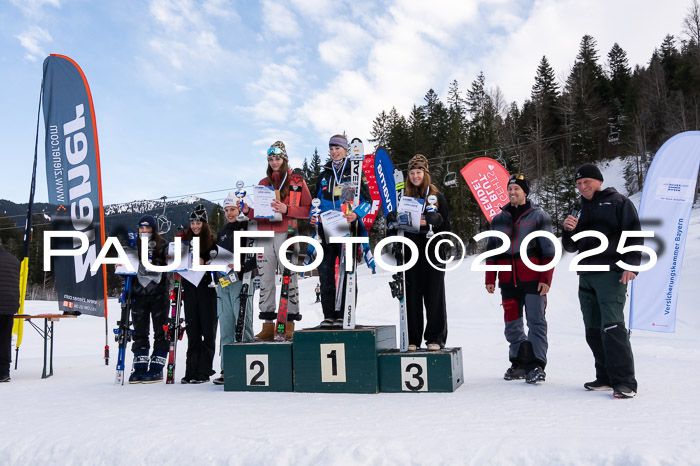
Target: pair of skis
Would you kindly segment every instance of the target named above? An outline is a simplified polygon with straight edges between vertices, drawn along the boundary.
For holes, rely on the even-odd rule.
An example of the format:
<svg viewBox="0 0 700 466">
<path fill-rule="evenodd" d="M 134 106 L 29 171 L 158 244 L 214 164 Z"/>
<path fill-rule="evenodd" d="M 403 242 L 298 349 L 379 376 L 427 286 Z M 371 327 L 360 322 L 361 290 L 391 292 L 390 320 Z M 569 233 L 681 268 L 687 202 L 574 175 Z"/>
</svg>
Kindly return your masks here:
<svg viewBox="0 0 700 466">
<path fill-rule="evenodd" d="M 133 302 L 132 295 L 132 282 L 135 275 L 125 275 L 124 288 L 119 298 L 119 302 L 121 306 L 121 312 L 120 319 L 117 323 L 117 328 L 114 329 L 115 338 L 118 348 L 118 352 L 116 366 L 116 371 L 115 384 L 123 385 L 125 378 L 125 367 L 126 349 L 129 341 L 131 341 L 133 334 L 131 327 L 131 310 Z M 132 231 L 127 231 L 127 246 L 133 249 L 137 249 L 137 245 L 136 234 Z"/>
<path fill-rule="evenodd" d="M 169 349 L 167 367 L 166 384 L 174 384 L 177 343 L 182 339 L 186 323 L 180 316 L 183 302 L 183 292 L 180 280 L 180 276 L 176 273 L 174 276 L 174 286 L 170 293 L 170 299 L 171 313 L 168 322 L 163 325 L 166 335 L 166 337 L 169 341 Z"/>
<path fill-rule="evenodd" d="M 282 276 L 282 285 L 275 328 L 274 341 L 285 341 L 286 337 L 287 321 L 289 302 L 289 291 L 292 274 L 293 272 L 284 266 Z M 290 190 L 289 195 L 290 201 L 289 205 L 297 207 L 300 206 L 304 183 L 305 181 L 303 171 L 298 168 L 293 170 L 290 183 Z M 297 232 L 297 220 L 290 218 L 288 222 L 287 237 L 293 237 Z M 294 256 L 295 250 L 289 248 L 284 252 L 289 263 L 292 263 Z"/>
<path fill-rule="evenodd" d="M 254 287 L 252 287 L 253 270 L 252 268 L 243 272 L 241 289 L 239 293 L 239 310 L 235 327 L 235 342 L 242 342 L 243 338 L 247 313 L 253 311 L 248 309 L 248 301 L 250 297 L 254 295 Z M 251 253 L 246 256 L 245 264 L 252 260 L 255 260 L 255 253 Z M 248 238 L 248 247 L 253 246 L 255 240 L 252 238 Z"/>
<path fill-rule="evenodd" d="M 385 216 L 388 216 L 389 212 L 398 211 L 398 202 L 403 195 L 404 185 L 404 178 L 402 172 L 395 168 L 386 150 L 380 147 L 376 150 L 375 159 L 375 173 L 380 193 L 382 197 L 382 206 Z M 405 297 L 406 286 L 405 279 L 405 272 L 398 272 L 392 275 L 392 280 L 389 284 L 391 289 L 392 297 L 398 298 L 399 304 L 399 347 L 401 352 L 407 352 L 408 346 L 407 315 Z M 405 249 L 402 243 L 401 248 L 401 258 L 397 260 L 397 265 L 401 266 L 404 262 Z M 403 231 L 399 230 L 399 235 L 403 237 Z"/>
<path fill-rule="evenodd" d="M 356 318 L 356 295 L 357 247 L 353 244 L 351 248 L 351 258 L 350 271 L 346 271 L 346 244 L 343 244 L 340 257 L 338 272 L 339 276 L 337 285 L 335 307 L 336 313 L 343 312 L 343 329 L 354 329 Z M 364 149 L 362 141 L 358 138 L 351 140 L 349 157 L 351 173 L 350 185 L 348 189 L 348 197 L 351 201 L 346 204 L 345 214 L 353 211 L 360 205 L 360 191 L 362 171 L 362 165 L 364 158 Z M 351 236 L 357 236 L 359 227 L 355 224 L 355 230 L 351 232 Z M 343 297 L 345 297 L 345 304 L 343 308 Z M 357 222 L 362 221 L 358 218 Z"/>
</svg>

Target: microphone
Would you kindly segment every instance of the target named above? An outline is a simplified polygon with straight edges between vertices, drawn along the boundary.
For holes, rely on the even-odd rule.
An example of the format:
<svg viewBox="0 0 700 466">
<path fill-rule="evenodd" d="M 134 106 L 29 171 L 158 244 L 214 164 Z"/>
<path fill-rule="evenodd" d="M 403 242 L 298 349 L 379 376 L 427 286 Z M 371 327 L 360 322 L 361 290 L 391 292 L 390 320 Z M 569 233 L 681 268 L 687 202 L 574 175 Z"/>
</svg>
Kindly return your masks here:
<svg viewBox="0 0 700 466">
<path fill-rule="evenodd" d="M 581 212 L 580 206 L 576 207 L 574 207 L 571 212 L 571 216 L 575 217 L 578 220 L 580 218 Z M 569 232 L 573 230 L 572 229 L 567 227 L 566 226 L 565 231 Z"/>
</svg>

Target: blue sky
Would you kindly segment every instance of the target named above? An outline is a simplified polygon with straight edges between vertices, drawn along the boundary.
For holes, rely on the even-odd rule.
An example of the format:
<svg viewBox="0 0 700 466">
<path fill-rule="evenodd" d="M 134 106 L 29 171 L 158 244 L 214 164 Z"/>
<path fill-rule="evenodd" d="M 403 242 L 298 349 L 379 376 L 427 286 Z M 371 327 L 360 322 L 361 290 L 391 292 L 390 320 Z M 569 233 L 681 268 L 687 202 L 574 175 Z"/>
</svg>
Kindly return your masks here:
<svg viewBox="0 0 700 466">
<path fill-rule="evenodd" d="M 394 106 L 405 115 L 433 87 L 443 101 L 450 82 L 456 78 L 464 92 L 482 69 L 489 88 L 499 87 L 507 102 L 527 99 L 539 60 L 545 54 L 561 80 L 573 63 L 582 35 L 589 34 L 596 38 L 603 59 L 615 41 L 627 52 L 631 64 L 644 64 L 667 33 L 680 37 L 690 0 L 589 0 L 536 0 L 386 1 L 266 0 L 259 2 L 235 0 L 122 0 L 113 2 L 80 0 L 1 0 L 0 9 L 0 135 L 3 141 L 0 198 L 26 203 L 28 196 L 43 59 L 51 52 L 69 56 L 81 66 L 92 88 L 101 154 L 103 194 L 106 204 L 220 190 L 202 197 L 220 201 L 240 178 L 251 185 L 263 177 L 266 166 L 265 150 L 277 139 L 286 142 L 292 166 L 297 166 L 317 148 L 325 158 L 329 136 L 344 131 L 351 137 L 369 138 L 372 122 L 378 113 Z M 47 201 L 46 180 L 41 149 L 36 200 Z"/>
</svg>

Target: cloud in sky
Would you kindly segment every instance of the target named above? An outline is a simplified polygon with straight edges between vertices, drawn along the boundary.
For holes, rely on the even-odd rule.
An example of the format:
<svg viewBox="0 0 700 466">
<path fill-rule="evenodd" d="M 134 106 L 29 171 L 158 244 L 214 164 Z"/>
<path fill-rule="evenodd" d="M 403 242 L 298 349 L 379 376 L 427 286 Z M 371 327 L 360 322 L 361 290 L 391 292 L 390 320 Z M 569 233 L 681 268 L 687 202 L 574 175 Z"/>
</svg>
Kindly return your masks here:
<svg viewBox="0 0 700 466">
<path fill-rule="evenodd" d="M 43 48 L 43 44 L 51 42 L 52 39 L 50 34 L 44 29 L 38 26 L 31 26 L 29 29 L 16 36 L 22 46 L 26 49 L 27 53 L 25 56 L 28 60 L 35 61 L 46 56 L 47 55 Z"/>
<path fill-rule="evenodd" d="M 10 0 L 11 7 L 3 10 L 2 22 L 10 50 L 11 80 L 0 73 L 0 83 L 13 90 L 26 81 L 26 88 L 0 97 L 19 108 L 34 107 L 36 78 L 42 72 L 37 61 L 53 48 L 79 60 L 91 83 L 101 124 L 101 151 L 105 156 L 104 165 L 136 165 L 136 148 L 147 146 L 149 157 L 167 159 L 170 166 L 187 166 L 189 154 L 196 150 L 202 160 L 217 160 L 224 148 L 232 154 L 229 162 L 247 182 L 257 181 L 265 161 L 251 158 L 279 138 L 286 143 L 293 165 L 297 166 L 318 147 L 325 158 L 327 137 L 339 131 L 368 140 L 375 116 L 394 107 L 405 116 L 414 104 L 421 105 L 426 92 L 432 87 L 444 102 L 449 84 L 456 79 L 463 94 L 483 69 L 489 89 L 499 85 L 506 101 L 522 103 L 529 95 L 538 63 L 545 54 L 560 79 L 574 62 L 582 35 L 591 34 L 597 41 L 602 64 L 615 40 L 628 54 L 630 65 L 644 64 L 668 33 L 679 36 L 690 0 L 619 0 L 612 2 L 601 0 L 430 0 L 264 0 L 257 2 L 235 0 L 123 0 L 108 7 L 102 2 L 62 2 L 58 0 Z M 236 184 L 225 170 L 209 170 L 201 178 L 174 170 L 155 187 L 134 178 L 132 185 L 105 192 L 108 202 L 137 197 L 158 197 L 181 185 L 193 193 Z M 0 114 L 0 124 L 17 137 L 8 142 L 7 153 L 24 153 L 24 141 L 33 141 L 33 126 Z M 12 159 L 0 184 L 9 187 L 26 169 Z M 11 199 L 22 200 L 27 187 L 7 188 Z M 61 25 L 82 23 L 92 27 L 68 29 Z M 185 130 L 188 137 L 178 141 Z"/>
<path fill-rule="evenodd" d="M 32 18 L 36 18 L 41 16 L 44 5 L 49 5 L 58 8 L 61 6 L 59 0 L 10 0 L 10 4 L 11 3 L 22 11 L 25 16 Z"/>
<path fill-rule="evenodd" d="M 208 0 L 202 3 L 191 0 L 150 0 L 149 9 L 155 30 L 147 40 L 148 50 L 148 58 L 143 61 L 148 77 L 155 87 L 181 91 L 193 87 L 192 82 L 199 83 L 213 78 L 225 67 L 236 61 L 236 55 L 221 44 L 219 32 L 212 22 L 215 19 L 225 19 L 229 24 L 240 21 L 240 17 L 228 0 Z"/>
</svg>

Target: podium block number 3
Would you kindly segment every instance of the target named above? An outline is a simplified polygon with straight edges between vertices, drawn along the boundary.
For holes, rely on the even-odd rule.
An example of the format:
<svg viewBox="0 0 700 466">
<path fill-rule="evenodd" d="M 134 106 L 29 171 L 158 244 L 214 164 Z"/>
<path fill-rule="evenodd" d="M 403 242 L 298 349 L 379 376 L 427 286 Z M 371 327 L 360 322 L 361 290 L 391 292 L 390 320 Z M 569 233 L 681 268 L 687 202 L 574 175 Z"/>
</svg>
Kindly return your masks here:
<svg viewBox="0 0 700 466">
<path fill-rule="evenodd" d="M 427 358 L 421 357 L 412 358 L 410 357 L 401 357 L 402 391 L 428 391 L 428 383 L 427 378 L 428 374 L 427 365 Z"/>
<path fill-rule="evenodd" d="M 246 354 L 246 386 L 269 386 L 268 355 L 266 354 Z"/>
<path fill-rule="evenodd" d="M 321 360 L 321 378 L 322 382 L 338 382 L 342 383 L 346 382 L 345 353 L 345 345 L 342 343 L 334 343 L 332 344 L 320 344 Z"/>
</svg>

